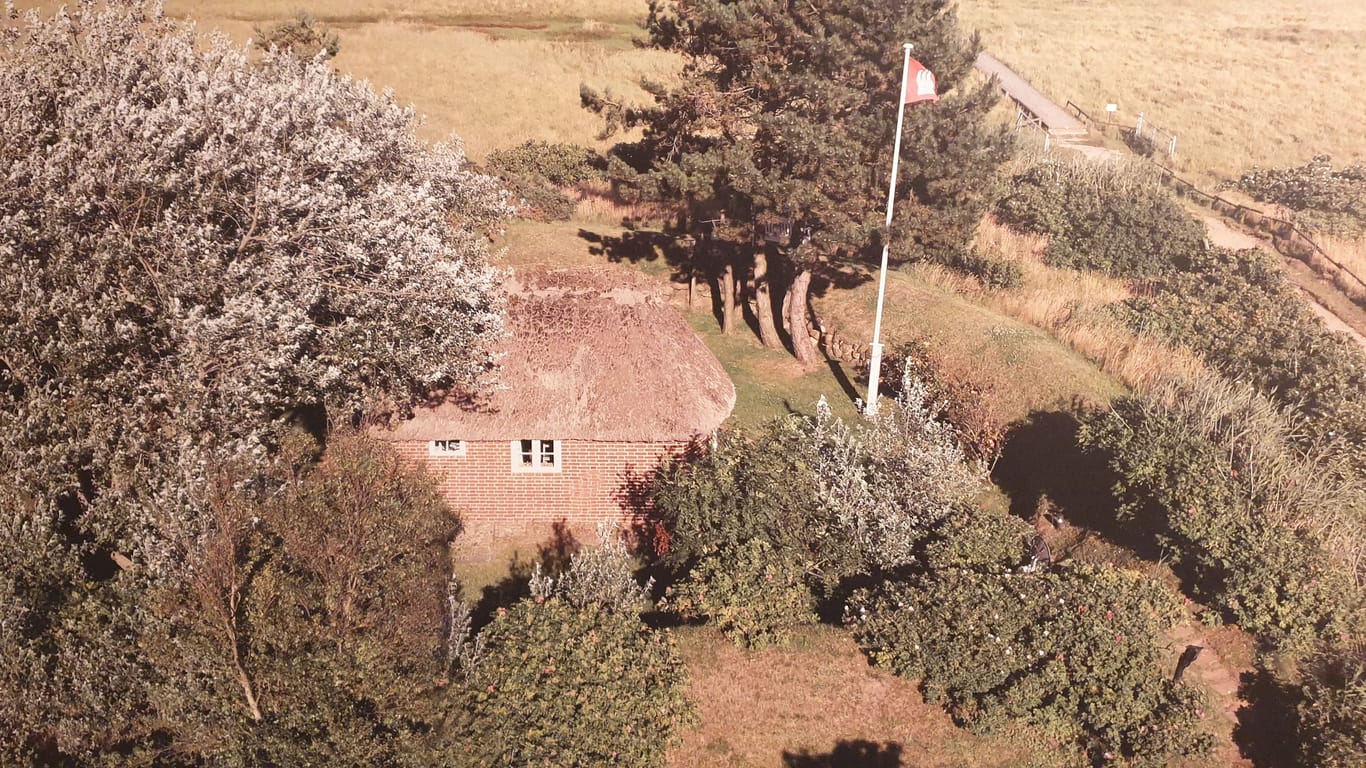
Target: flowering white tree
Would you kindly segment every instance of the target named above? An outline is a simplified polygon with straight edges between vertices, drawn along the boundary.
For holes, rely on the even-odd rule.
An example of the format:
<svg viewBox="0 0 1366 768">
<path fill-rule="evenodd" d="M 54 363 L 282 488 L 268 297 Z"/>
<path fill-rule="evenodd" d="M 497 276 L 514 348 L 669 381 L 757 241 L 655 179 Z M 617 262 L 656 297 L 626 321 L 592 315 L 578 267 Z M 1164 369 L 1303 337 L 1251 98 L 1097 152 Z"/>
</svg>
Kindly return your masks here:
<svg viewBox="0 0 1366 768">
<path fill-rule="evenodd" d="M 317 61 L 301 63 L 275 51 L 254 55 L 134 0 L 115 0 L 21 20 L 7 1 L 9 21 L 0 27 L 0 614 L 0 763 L 8 749 L 68 754 L 122 744 L 155 718 L 143 697 L 143 681 L 156 670 L 139 638 L 155 624 L 142 598 L 154 585 L 191 576 L 211 533 L 206 479 L 217 466 L 249 467 L 270 457 L 286 424 L 304 413 L 346 420 L 363 411 L 401 412 L 434 386 L 468 391 L 484 386 L 493 361 L 488 346 L 502 331 L 495 272 L 487 263 L 487 233 L 508 211 L 498 182 L 469 169 L 458 141 L 432 147 L 414 138 L 415 113 Z"/>
</svg>

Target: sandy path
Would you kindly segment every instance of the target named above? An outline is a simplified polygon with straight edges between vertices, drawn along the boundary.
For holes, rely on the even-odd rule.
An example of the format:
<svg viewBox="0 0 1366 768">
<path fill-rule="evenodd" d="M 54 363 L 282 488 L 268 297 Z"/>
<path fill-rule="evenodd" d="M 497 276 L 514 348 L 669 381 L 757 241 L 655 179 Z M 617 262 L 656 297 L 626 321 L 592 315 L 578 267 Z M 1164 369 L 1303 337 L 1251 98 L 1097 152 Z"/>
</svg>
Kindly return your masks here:
<svg viewBox="0 0 1366 768">
<path fill-rule="evenodd" d="M 1265 240 L 1235 229 L 1228 225 L 1223 219 L 1212 216 L 1200 215 L 1210 242 L 1217 246 L 1238 250 L 1247 249 L 1260 249 L 1272 254 L 1279 259 L 1287 258 L 1275 251 Z M 1295 274 L 1289 273 L 1290 280 L 1300 288 L 1302 296 L 1314 313 L 1322 319 L 1329 330 L 1345 333 L 1366 349 L 1366 336 L 1319 302 L 1295 280 Z"/>
</svg>

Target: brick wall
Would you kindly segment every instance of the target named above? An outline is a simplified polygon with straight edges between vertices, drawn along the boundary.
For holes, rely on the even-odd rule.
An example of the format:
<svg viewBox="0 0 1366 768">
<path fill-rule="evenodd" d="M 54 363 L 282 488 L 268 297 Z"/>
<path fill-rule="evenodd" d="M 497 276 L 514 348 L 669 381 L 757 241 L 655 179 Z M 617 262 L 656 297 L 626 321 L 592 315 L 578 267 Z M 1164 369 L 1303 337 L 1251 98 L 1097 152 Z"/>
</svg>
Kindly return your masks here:
<svg viewBox="0 0 1366 768">
<path fill-rule="evenodd" d="M 563 520 L 581 541 L 591 541 L 597 524 L 607 517 L 634 518 L 646 509 L 641 482 L 649 479 L 662 460 L 685 452 L 686 443 L 651 443 L 563 440 L 560 447 L 560 472 L 551 473 L 513 473 L 509 441 L 466 442 L 463 457 L 429 456 L 427 442 L 395 442 L 395 447 L 402 457 L 424 464 L 438 480 L 440 491 L 453 508 L 460 512 L 466 528 L 462 538 L 471 544 L 489 544 L 552 532 L 552 524 Z"/>
</svg>

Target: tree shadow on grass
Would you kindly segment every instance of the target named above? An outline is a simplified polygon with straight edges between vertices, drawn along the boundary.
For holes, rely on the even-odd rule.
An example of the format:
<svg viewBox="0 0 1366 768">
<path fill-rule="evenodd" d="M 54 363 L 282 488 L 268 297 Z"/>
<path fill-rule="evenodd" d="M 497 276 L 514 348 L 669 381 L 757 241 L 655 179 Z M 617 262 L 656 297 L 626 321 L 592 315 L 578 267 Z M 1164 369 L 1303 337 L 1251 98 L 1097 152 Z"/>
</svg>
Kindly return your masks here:
<svg viewBox="0 0 1366 768">
<path fill-rule="evenodd" d="M 1001 455 L 992 472 L 992 478 L 1011 499 L 1011 513 L 1024 519 L 1030 519 L 1045 508 L 1060 515 L 1074 525 L 1094 530 L 1109 541 L 1132 550 L 1141 557 L 1156 560 L 1160 555 L 1156 543 L 1141 531 L 1118 520 L 1115 513 L 1117 503 L 1111 490 L 1116 480 L 1103 456 L 1087 455 L 1077 443 L 1084 407 L 1076 404 L 1065 410 L 1033 411 L 1026 420 L 1011 428 L 1005 438 Z"/>
<path fill-rule="evenodd" d="M 903 748 L 901 744 L 893 742 L 879 743 L 863 740 L 840 740 L 830 753 L 812 753 L 806 750 L 795 753 L 783 752 L 783 768 L 901 768 Z"/>
<path fill-rule="evenodd" d="M 1243 755 L 1251 759 L 1258 768 L 1293 768 L 1297 766 L 1298 720 L 1297 711 L 1298 691 L 1265 669 L 1241 673 L 1238 696 L 1247 703 L 1237 711 L 1237 722 L 1233 731 L 1233 738 Z"/>
</svg>

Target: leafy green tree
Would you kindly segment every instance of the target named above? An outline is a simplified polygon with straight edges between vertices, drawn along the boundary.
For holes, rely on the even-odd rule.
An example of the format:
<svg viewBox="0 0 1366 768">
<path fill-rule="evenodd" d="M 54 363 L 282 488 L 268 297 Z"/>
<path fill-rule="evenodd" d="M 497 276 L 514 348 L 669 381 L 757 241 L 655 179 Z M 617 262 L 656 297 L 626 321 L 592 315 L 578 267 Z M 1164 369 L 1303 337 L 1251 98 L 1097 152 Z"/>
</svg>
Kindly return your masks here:
<svg viewBox="0 0 1366 768">
<path fill-rule="evenodd" d="M 220 37 L 207 40 L 143 3 L 115 0 L 0 24 L 0 246 L 0 531 L 0 763 L 123 754 L 192 728 L 162 720 L 151 696 L 162 669 L 153 595 L 195 579 L 216 529 L 215 472 L 231 467 L 238 482 L 261 484 L 291 421 L 347 420 L 360 411 L 402 411 L 436 385 L 477 390 L 493 366 L 488 346 L 501 332 L 501 312 L 484 233 L 507 212 L 498 181 L 471 171 L 457 146 L 428 147 L 414 136 L 415 115 L 363 84 L 335 75 L 324 62 L 252 56 Z"/>
<path fill-rule="evenodd" d="M 615 526 L 603 525 L 599 530 L 603 546 L 575 553 L 566 573 L 558 578 L 532 575 L 531 597 L 496 613 L 493 622 L 478 633 L 459 668 L 463 684 L 451 701 L 467 736 L 447 753 L 449 762 L 459 766 L 589 765 L 662 766 L 668 749 L 695 714 L 685 695 L 687 674 L 670 633 L 643 625 L 640 613 L 653 605 L 632 574 L 633 563 Z"/>
<path fill-rule="evenodd" d="M 805 333 L 808 291 L 815 270 L 870 263 L 881 245 L 888 176 L 902 73 L 902 43 L 915 43 L 915 55 L 937 75 L 943 101 L 906 110 L 898 210 L 892 229 L 893 256 L 899 260 L 932 258 L 949 261 L 961 258 L 987 205 L 993 176 L 1010 151 L 1010 134 L 983 121 L 998 96 L 990 82 L 972 86 L 967 80 L 980 44 L 962 35 L 950 0 L 840 0 L 818 4 L 761 0 L 698 0 L 674 3 L 652 2 L 648 25 L 652 45 L 683 55 L 686 67 L 677 86 L 649 85 L 656 103 L 645 109 L 626 109 L 611 96 L 583 88 L 584 105 L 605 115 L 609 126 L 643 126 L 643 140 L 617 149 L 616 177 L 648 197 L 680 201 L 691 219 L 717 218 L 723 211 L 735 225 L 718 233 L 754 259 L 761 336 L 766 344 L 776 343 L 768 298 L 766 250 L 753 246 L 765 224 L 791 219 L 793 238 L 778 249 L 791 277 L 785 304 L 796 357 L 803 362 L 815 361 L 815 349 Z"/>
<path fill-rule="evenodd" d="M 166 724 L 169 752 L 223 766 L 294 765 L 318 762 L 411 766 L 431 765 L 434 745 L 428 734 L 440 721 L 450 579 L 449 546 L 460 527 L 429 478 L 402 461 L 388 445 L 358 433 L 334 433 L 320 462 L 314 465 L 306 455 L 281 464 L 281 486 L 265 498 L 223 474 L 211 492 L 206 534 L 191 544 L 193 568 L 189 581 L 159 585 L 151 597 L 153 631 L 145 634 L 156 670 L 152 695 Z"/>
</svg>

